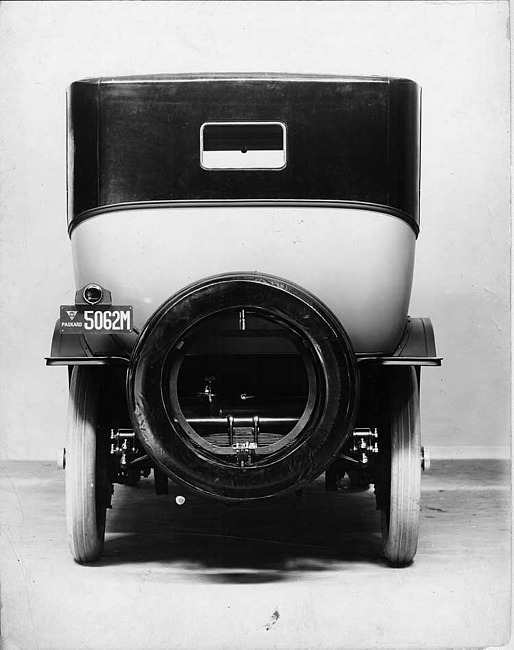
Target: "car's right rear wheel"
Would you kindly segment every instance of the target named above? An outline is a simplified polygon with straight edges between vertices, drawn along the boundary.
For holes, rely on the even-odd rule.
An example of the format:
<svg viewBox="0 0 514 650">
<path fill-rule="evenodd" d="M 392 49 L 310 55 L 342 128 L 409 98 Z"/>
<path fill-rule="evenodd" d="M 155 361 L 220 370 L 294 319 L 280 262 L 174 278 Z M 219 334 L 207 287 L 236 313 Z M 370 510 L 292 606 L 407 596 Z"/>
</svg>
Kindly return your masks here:
<svg viewBox="0 0 514 650">
<path fill-rule="evenodd" d="M 377 499 L 382 521 L 383 551 L 385 557 L 393 567 L 404 567 L 411 563 L 416 553 L 419 533 L 421 473 L 421 448 L 418 381 L 415 369 L 409 366 L 399 366 L 386 372 L 387 382 L 389 421 L 382 431 L 379 464 L 379 483 L 377 487 Z"/>
</svg>

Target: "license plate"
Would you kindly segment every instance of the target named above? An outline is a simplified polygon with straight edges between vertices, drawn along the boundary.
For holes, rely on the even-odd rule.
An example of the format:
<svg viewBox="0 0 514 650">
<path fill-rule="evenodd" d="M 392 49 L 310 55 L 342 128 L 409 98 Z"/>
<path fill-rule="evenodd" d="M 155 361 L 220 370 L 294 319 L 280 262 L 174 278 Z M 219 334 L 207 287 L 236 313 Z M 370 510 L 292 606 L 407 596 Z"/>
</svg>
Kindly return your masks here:
<svg viewBox="0 0 514 650">
<path fill-rule="evenodd" d="M 130 333 L 133 329 L 133 310 L 132 306 L 97 306 L 93 307 L 85 306 L 65 305 L 60 307 L 60 323 L 61 333 L 85 334 L 88 333 L 98 334 L 115 333 Z"/>
</svg>

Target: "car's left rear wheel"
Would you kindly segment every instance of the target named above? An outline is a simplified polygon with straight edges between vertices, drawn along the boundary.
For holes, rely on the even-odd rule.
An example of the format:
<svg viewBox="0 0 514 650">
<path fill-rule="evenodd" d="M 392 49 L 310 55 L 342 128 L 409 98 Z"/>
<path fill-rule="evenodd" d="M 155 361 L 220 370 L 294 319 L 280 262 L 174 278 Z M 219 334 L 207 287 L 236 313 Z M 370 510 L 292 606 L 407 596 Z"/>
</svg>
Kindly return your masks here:
<svg viewBox="0 0 514 650">
<path fill-rule="evenodd" d="M 79 563 L 93 562 L 99 558 L 103 551 L 106 519 L 106 509 L 109 505 L 112 488 L 108 470 L 109 448 L 109 425 L 106 402 L 103 389 L 105 378 L 104 369 L 82 366 L 75 366 L 72 372 L 70 386 L 66 456 L 66 511 L 69 546 L 73 557 Z"/>
</svg>

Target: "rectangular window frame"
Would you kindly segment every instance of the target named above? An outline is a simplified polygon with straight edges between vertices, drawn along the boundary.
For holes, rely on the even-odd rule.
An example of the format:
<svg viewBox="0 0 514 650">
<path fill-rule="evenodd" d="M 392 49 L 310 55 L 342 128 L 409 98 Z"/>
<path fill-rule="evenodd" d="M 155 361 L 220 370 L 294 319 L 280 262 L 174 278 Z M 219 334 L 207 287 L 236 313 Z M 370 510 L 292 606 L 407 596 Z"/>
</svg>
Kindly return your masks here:
<svg viewBox="0 0 514 650">
<path fill-rule="evenodd" d="M 200 166 L 207 171 L 281 171 L 286 167 L 288 162 L 287 139 L 287 128 L 285 123 L 280 121 L 228 121 L 224 122 L 216 121 L 203 123 L 200 128 Z M 264 150 L 250 150 L 244 153 L 236 150 L 204 150 L 204 131 L 207 126 L 247 126 L 280 126 L 283 134 L 283 144 L 282 149 Z"/>
</svg>

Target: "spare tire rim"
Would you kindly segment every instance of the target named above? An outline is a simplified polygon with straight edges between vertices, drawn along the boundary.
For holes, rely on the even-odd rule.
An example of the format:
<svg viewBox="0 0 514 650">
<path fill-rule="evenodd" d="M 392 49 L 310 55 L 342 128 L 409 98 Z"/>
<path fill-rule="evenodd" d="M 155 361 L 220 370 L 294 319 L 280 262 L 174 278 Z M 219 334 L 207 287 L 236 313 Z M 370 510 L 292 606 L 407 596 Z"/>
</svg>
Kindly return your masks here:
<svg viewBox="0 0 514 650">
<path fill-rule="evenodd" d="M 282 455 L 287 448 L 297 447 L 302 441 L 302 435 L 306 430 L 306 426 L 316 414 L 324 395 L 317 377 L 322 368 L 313 345 L 293 324 L 262 308 L 242 306 L 222 310 L 197 321 L 171 346 L 163 365 L 161 390 L 164 404 L 169 420 L 178 422 L 179 433 L 186 444 L 193 446 L 197 453 L 208 457 L 214 455 L 218 461 L 234 464 L 241 454 L 243 439 L 249 443 L 253 462 L 270 462 L 278 454 Z M 198 392 L 187 401 L 187 386 L 191 373 L 187 366 L 192 357 L 204 357 L 205 368 L 198 378 L 207 380 L 209 372 L 213 382 L 219 383 L 218 375 L 212 375 L 213 367 L 227 365 L 216 363 L 216 354 L 199 355 L 198 350 L 204 348 L 211 350 L 224 347 L 219 323 L 230 321 L 237 322 L 242 309 L 246 318 L 254 322 L 253 334 L 263 331 L 254 326 L 265 323 L 278 329 L 277 336 L 290 359 L 295 357 L 296 370 L 301 369 L 303 376 L 296 383 L 305 387 L 292 412 L 287 412 L 287 405 L 282 407 L 278 416 L 269 413 L 270 405 L 265 403 L 253 408 L 252 401 L 258 396 L 242 392 L 246 384 L 243 377 L 240 392 L 240 399 L 248 401 L 247 408 L 238 408 L 232 404 L 226 405 L 227 397 L 215 392 Z M 250 351 L 245 355 L 230 354 L 241 357 L 238 370 L 244 375 L 252 374 L 262 363 L 263 356 L 269 362 L 272 355 L 268 354 L 261 348 L 248 346 Z M 205 400 L 209 404 L 190 404 L 195 397 Z M 240 332 L 240 339 L 249 339 L 246 328 Z M 285 394 L 277 396 L 288 402 L 287 389 Z M 245 362 L 255 363 L 254 367 L 244 368 Z M 274 354 L 277 362 L 281 355 Z"/>
</svg>

